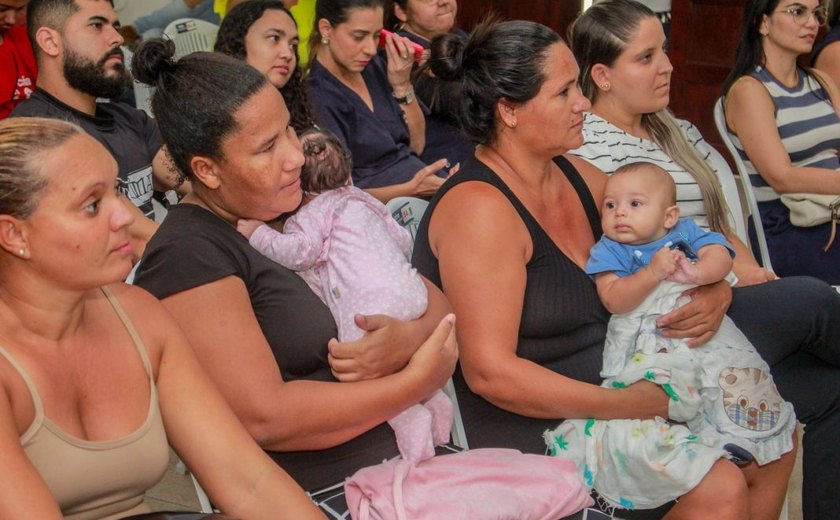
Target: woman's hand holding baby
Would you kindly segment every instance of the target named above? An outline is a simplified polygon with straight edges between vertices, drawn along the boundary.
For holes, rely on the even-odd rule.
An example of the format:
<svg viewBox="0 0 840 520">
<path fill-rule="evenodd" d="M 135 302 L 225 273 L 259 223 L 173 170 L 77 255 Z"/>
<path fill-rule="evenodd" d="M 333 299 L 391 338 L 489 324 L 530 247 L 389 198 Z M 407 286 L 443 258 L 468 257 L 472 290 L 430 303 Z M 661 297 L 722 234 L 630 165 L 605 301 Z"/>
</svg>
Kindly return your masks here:
<svg viewBox="0 0 840 520">
<path fill-rule="evenodd" d="M 432 334 L 415 350 L 409 352 L 406 347 L 410 342 L 403 340 L 409 333 L 400 329 L 413 326 L 411 322 L 404 322 L 382 315 L 367 316 L 357 315 L 355 323 L 369 333 L 358 341 L 341 343 L 334 339 L 329 342 L 329 354 L 328 358 L 333 374 L 339 381 L 346 382 L 380 378 L 399 371 L 409 366 L 424 372 L 422 379 L 431 381 L 430 391 L 441 387 L 452 374 L 457 360 L 457 346 L 454 335 L 454 314 L 444 317 Z"/>
</svg>

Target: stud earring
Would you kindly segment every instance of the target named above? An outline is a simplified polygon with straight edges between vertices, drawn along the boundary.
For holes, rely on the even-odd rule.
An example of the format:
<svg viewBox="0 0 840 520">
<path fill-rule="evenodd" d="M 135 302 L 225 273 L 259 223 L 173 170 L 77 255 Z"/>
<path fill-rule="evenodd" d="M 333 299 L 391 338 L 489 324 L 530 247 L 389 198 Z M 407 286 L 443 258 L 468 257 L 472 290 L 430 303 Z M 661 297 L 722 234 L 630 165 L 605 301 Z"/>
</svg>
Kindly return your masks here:
<svg viewBox="0 0 840 520">
<path fill-rule="evenodd" d="M 605 91 L 609 91 L 611 87 L 610 83 L 605 83 L 601 85 L 601 89 Z"/>
<path fill-rule="evenodd" d="M 329 40 L 327 37 L 323 36 L 322 36 L 321 40 L 321 44 L 323 45 L 327 45 L 329 44 Z"/>
<path fill-rule="evenodd" d="M 25 252 L 26 252 L 24 248 L 21 248 L 18 253 L 20 254 L 18 255 L 22 257 L 25 256 Z"/>
</svg>

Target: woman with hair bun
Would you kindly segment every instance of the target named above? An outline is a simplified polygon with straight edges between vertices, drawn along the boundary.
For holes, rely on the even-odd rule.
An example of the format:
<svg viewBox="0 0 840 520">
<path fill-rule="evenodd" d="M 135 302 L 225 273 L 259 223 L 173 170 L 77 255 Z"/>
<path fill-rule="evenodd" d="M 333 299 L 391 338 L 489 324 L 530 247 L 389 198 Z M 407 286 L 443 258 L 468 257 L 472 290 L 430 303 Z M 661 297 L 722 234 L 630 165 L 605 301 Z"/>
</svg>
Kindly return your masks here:
<svg viewBox="0 0 840 520">
<path fill-rule="evenodd" d="M 295 19 L 286 7 L 278 0 L 251 0 L 236 6 L 228 12 L 221 25 L 217 37 L 214 50 L 244 61 L 265 75 L 271 84 L 280 90 L 291 115 L 291 124 L 299 134 L 312 127 L 314 124 L 306 88 L 303 82 L 303 73 L 299 66 L 299 57 L 298 48 L 300 43 Z"/>
<path fill-rule="evenodd" d="M 667 397 L 661 389 L 644 381 L 619 390 L 599 387 L 603 347 L 609 315 L 599 299 L 594 283 L 583 271 L 590 249 L 601 235 L 599 207 L 606 176 L 581 158 L 564 155 L 582 144 L 581 127 L 589 102 L 578 89 L 579 70 L 570 50 L 553 30 L 529 21 L 480 24 L 466 43 L 453 35 L 439 36 L 441 46 L 432 52 L 431 69 L 436 76 L 459 81 L 462 90 L 461 121 L 465 133 L 478 144 L 474 158 L 464 164 L 460 172 L 448 180 L 433 199 L 418 230 L 413 261 L 419 272 L 443 288 L 457 314 L 460 369 L 454 377 L 460 408 L 471 447 L 509 447 L 532 453 L 545 453 L 544 431 L 555 427 L 563 418 L 644 419 L 667 416 Z M 621 518 L 698 518 L 743 519 L 749 508 L 745 482 L 735 464 L 719 459 L 694 489 L 676 502 L 651 511 L 620 511 Z"/>
<path fill-rule="evenodd" d="M 297 208 L 301 201 L 300 172 L 304 157 L 282 96 L 263 74 L 241 61 L 219 53 L 194 53 L 173 62 L 173 43 L 154 39 L 141 45 L 134 59 L 134 76 L 157 87 L 152 103 L 162 135 L 177 169 L 193 181 L 193 191 L 171 210 L 147 247 L 135 282 L 162 300 L 189 339 L 200 362 L 250 434 L 302 487 L 314 494 L 339 483 L 359 469 L 395 456 L 399 451 L 386 421 L 443 386 L 453 370 L 457 354 L 447 300 L 436 287 L 424 280 L 429 295 L 425 314 L 405 323 L 383 315 L 356 316 L 356 325 L 366 333 L 359 341 L 337 343 L 337 327 L 328 308 L 297 274 L 280 266 L 253 249 L 235 227 L 239 219 L 270 221 Z M 329 505 L 337 511 L 346 510 L 341 493 L 327 492 L 341 503 Z"/>
</svg>

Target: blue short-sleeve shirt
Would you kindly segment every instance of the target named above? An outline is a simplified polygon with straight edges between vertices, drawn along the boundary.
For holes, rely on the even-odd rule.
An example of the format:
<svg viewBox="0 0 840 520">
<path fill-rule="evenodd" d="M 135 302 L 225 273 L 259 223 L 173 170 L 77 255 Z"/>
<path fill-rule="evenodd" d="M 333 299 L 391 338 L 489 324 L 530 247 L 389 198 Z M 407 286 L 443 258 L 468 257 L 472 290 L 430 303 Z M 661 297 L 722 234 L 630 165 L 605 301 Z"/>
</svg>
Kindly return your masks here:
<svg viewBox="0 0 840 520">
<path fill-rule="evenodd" d="M 629 276 L 649 264 L 653 255 L 660 249 L 664 247 L 678 247 L 684 251 L 689 258 L 695 256 L 702 247 L 713 244 L 719 244 L 727 248 L 734 259 L 735 253 L 732 247 L 722 234 L 703 230 L 696 225 L 692 219 L 683 218 L 662 238 L 653 242 L 639 245 L 623 244 L 608 238 L 604 234 L 591 250 L 590 257 L 584 272 L 592 276 L 606 272 L 612 272 L 621 277 Z"/>
</svg>

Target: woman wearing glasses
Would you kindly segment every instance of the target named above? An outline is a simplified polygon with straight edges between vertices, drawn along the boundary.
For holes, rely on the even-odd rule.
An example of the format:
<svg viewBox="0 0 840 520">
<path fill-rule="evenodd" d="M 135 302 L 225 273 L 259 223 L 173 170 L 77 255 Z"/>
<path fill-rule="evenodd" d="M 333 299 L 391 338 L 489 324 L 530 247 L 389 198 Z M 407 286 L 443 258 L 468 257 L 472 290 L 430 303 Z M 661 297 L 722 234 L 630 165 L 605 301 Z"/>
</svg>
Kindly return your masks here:
<svg viewBox="0 0 840 520">
<path fill-rule="evenodd" d="M 725 83 L 725 113 L 728 130 L 750 173 L 773 266 L 778 275 L 812 275 L 835 285 L 840 284 L 840 244 L 834 244 L 824 250 L 833 233 L 831 223 L 808 227 L 794 226 L 790 221 L 790 212 L 780 199 L 780 194 L 801 192 L 840 195 L 840 159 L 837 154 L 840 143 L 840 118 L 837 111 L 838 89 L 827 74 L 798 66 L 797 59 L 800 55 L 810 53 L 820 26 L 826 23 L 827 13 L 818 0 L 750 0 L 746 5 L 735 65 Z"/>
</svg>

